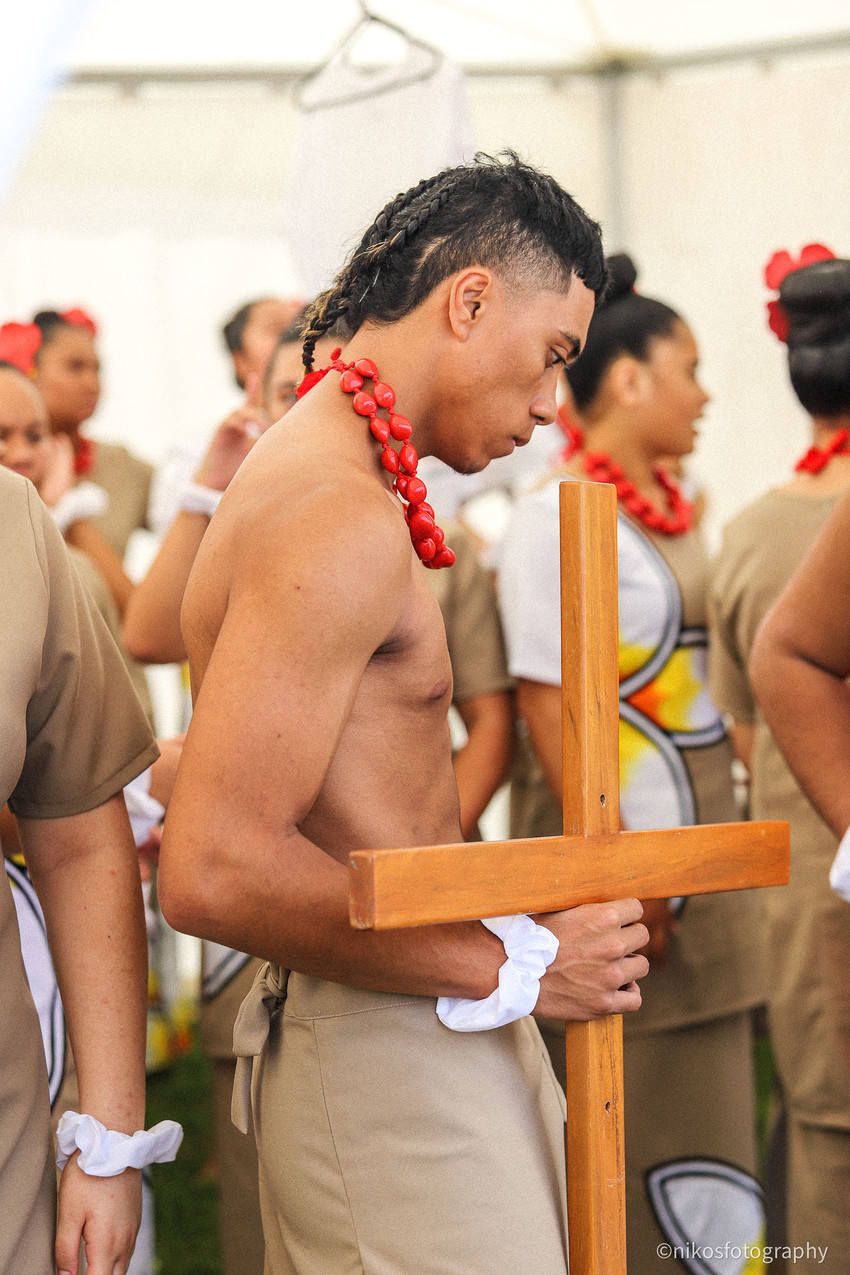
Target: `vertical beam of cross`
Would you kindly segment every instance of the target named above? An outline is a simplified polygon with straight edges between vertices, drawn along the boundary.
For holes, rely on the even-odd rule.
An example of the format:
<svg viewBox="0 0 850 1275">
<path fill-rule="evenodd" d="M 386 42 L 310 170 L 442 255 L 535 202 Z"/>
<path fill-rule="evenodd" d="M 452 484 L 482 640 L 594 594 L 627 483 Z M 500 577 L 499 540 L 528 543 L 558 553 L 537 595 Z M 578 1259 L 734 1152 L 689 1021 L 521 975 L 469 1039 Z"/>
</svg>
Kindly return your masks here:
<svg viewBox="0 0 850 1275">
<path fill-rule="evenodd" d="M 586 836 L 619 831 L 618 598 L 615 489 L 610 485 L 563 482 L 560 487 L 562 627 L 562 731 L 564 836 Z M 622 1019 L 617 1016 L 587 1023 L 567 1023 L 567 1154 L 570 1267 L 572 1275 L 626 1275 Z"/>
</svg>

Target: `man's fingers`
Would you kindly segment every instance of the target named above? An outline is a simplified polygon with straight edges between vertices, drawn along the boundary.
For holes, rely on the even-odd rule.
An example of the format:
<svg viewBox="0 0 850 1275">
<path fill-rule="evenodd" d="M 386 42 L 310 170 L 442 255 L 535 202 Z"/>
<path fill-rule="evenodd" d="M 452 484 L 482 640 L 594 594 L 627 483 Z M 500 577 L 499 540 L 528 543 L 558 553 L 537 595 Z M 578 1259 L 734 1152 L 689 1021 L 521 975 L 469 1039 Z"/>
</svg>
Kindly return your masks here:
<svg viewBox="0 0 850 1275">
<path fill-rule="evenodd" d="M 619 922 L 623 927 L 634 923 L 640 921 L 643 915 L 643 906 L 640 900 L 630 898 L 616 901 L 606 906 L 611 907 L 617 911 L 619 918 Z"/>
<path fill-rule="evenodd" d="M 650 930 L 641 922 L 636 922 L 624 927 L 623 938 L 626 943 L 626 954 L 633 954 L 639 951 L 650 943 Z"/>
</svg>

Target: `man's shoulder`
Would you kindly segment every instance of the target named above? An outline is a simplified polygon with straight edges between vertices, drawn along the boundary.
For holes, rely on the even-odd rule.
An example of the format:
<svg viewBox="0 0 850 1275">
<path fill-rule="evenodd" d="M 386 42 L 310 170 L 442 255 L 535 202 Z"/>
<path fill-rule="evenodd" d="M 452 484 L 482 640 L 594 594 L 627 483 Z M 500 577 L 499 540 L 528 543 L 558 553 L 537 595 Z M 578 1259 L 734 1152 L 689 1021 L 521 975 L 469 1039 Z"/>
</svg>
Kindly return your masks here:
<svg viewBox="0 0 850 1275">
<path fill-rule="evenodd" d="M 296 591 L 304 603 L 337 609 L 378 606 L 403 596 L 410 584 L 412 549 L 400 501 L 374 476 L 354 466 L 342 466 L 318 475 L 306 465 L 301 472 L 295 465 L 277 482 L 274 474 L 256 471 L 238 475 L 224 496 L 198 554 L 194 599 L 204 601 L 196 586 L 201 581 L 211 589 L 211 601 L 225 588 L 227 595 L 253 599 L 251 606 L 278 606 L 282 597 Z"/>
</svg>

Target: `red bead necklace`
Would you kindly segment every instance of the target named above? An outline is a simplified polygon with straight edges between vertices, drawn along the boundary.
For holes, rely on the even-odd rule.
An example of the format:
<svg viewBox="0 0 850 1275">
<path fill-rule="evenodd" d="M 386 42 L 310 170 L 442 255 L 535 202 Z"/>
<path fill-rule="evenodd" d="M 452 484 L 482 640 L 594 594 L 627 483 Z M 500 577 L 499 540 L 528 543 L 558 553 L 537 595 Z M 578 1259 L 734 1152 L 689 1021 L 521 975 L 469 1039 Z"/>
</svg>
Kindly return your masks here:
<svg viewBox="0 0 850 1275">
<path fill-rule="evenodd" d="M 582 456 L 582 466 L 592 481 L 612 483 L 615 487 L 618 501 L 630 515 L 649 529 L 670 536 L 682 535 L 691 529 L 693 522 L 693 505 L 683 497 L 680 489 L 669 477 L 664 469 L 657 465 L 653 467 L 654 476 L 667 495 L 668 513 L 663 513 L 654 506 L 625 475 L 622 469 L 605 454 L 600 452 L 588 452 Z"/>
<path fill-rule="evenodd" d="M 84 475 L 91 473 L 95 466 L 96 458 L 96 445 L 94 441 L 87 437 L 78 434 L 75 444 L 73 465 L 75 474 Z"/>
<path fill-rule="evenodd" d="M 812 445 L 795 465 L 795 472 L 805 472 L 816 474 L 822 471 L 834 455 L 850 451 L 850 431 L 846 428 L 838 431 L 830 443 L 822 449 Z"/>
<path fill-rule="evenodd" d="M 395 412 L 395 393 L 387 383 L 381 381 L 376 365 L 369 358 L 360 358 L 351 363 L 344 363 L 340 360 L 341 348 L 332 351 L 329 367 L 308 372 L 297 389 L 297 398 L 301 398 L 331 370 L 340 372 L 340 387 L 345 393 L 352 394 L 354 412 L 368 418 L 372 435 L 381 445 L 381 464 L 394 478 L 393 488 L 405 504 L 405 516 L 414 549 L 424 565 L 430 569 L 449 567 L 455 562 L 455 554 L 444 542 L 444 533 L 436 523 L 433 508 L 426 500 L 427 492 L 425 483 L 417 475 L 418 455 L 410 440 L 412 426 L 407 418 Z M 390 443 L 390 437 L 403 444 L 398 452 Z M 372 392 L 363 389 L 365 379 L 373 382 Z M 378 414 L 379 408 L 385 409 L 389 416 L 388 421 Z"/>
</svg>

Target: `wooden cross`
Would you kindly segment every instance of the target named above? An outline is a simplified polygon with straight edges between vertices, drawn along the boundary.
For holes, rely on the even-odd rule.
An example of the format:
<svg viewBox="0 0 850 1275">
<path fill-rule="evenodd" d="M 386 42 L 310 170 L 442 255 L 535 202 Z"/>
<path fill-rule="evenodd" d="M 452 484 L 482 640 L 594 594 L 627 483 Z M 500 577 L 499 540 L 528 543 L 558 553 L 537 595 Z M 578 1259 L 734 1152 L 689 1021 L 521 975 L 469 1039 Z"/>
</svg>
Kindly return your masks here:
<svg viewBox="0 0 850 1275">
<path fill-rule="evenodd" d="M 350 856 L 350 913 L 354 927 L 386 929 L 508 914 L 547 912 L 626 897 L 663 898 L 787 883 L 789 860 L 788 824 L 777 822 L 706 825 L 662 830 L 619 832 L 619 730 L 616 528 L 616 493 L 611 485 L 569 481 L 561 484 L 562 728 L 564 833 L 563 837 L 354 852 Z M 622 1019 L 610 1016 L 591 1023 L 567 1023 L 567 1139 L 570 1275 L 625 1275 L 625 1183 L 623 1117 Z"/>
</svg>

